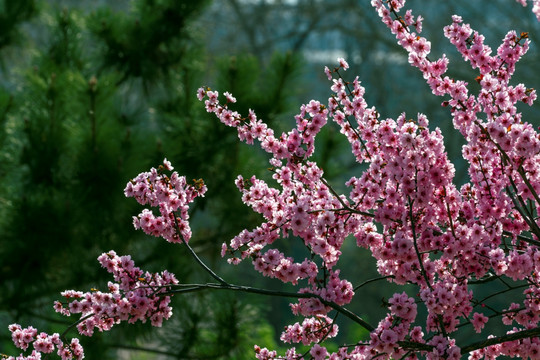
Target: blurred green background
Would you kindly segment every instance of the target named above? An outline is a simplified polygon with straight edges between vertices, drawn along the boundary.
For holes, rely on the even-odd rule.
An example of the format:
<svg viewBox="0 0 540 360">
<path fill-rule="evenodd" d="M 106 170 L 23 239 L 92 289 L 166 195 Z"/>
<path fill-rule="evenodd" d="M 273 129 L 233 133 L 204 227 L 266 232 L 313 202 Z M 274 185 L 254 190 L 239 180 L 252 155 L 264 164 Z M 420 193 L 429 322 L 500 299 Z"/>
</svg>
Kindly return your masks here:
<svg viewBox="0 0 540 360">
<path fill-rule="evenodd" d="M 16 322 L 50 332 L 62 332 L 72 319 L 60 317 L 52 311 L 52 303 L 63 289 L 104 288 L 110 278 L 95 260 L 100 253 L 113 249 L 120 254 L 131 254 L 138 266 L 151 271 L 170 270 L 182 283 L 210 280 L 191 260 L 184 248 L 134 231 L 130 218 L 142 210 L 134 200 L 123 197 L 123 188 L 131 178 L 168 158 L 179 172 L 191 178 L 203 178 L 210 191 L 192 206 L 193 247 L 210 265 L 231 282 L 279 289 L 280 282 L 263 278 L 245 265 L 231 268 L 219 256 L 219 247 L 243 229 L 256 227 L 262 219 L 242 204 L 233 180 L 240 174 L 270 179 L 266 154 L 238 142 L 236 132 L 206 113 L 194 93 L 202 85 L 233 93 L 238 99 L 236 109 L 245 115 L 250 108 L 279 133 L 295 126 L 293 117 L 301 104 L 315 98 L 324 103 L 331 93 L 322 67 L 335 65 L 336 57 L 345 57 L 351 66 L 347 77 L 359 76 L 367 90 L 367 100 L 385 117 L 395 117 L 405 110 L 412 118 L 418 111 L 428 115 L 432 128 L 442 127 L 449 154 L 457 169 L 456 183 L 463 184 L 468 176 L 461 155 L 462 138 L 452 127 L 448 110 L 440 107 L 442 99 L 433 97 L 418 71 L 408 66 L 406 57 L 365 0 L 108 0 L 0 0 L 0 353 L 19 354 L 12 347 L 7 325 Z M 253 357 L 253 343 L 277 349 L 281 329 L 294 321 L 285 299 L 215 293 L 200 293 L 174 297 L 174 317 L 158 330 L 142 324 L 115 327 L 111 332 L 82 340 L 89 359 L 237 359 Z M 449 75 L 474 83 L 476 73 L 460 62 L 460 57 L 443 37 L 442 26 L 451 22 L 450 14 L 459 13 L 485 36 L 494 50 L 508 29 L 528 31 L 533 42 L 530 53 L 520 62 L 515 80 L 533 88 L 540 85 L 538 70 L 540 29 L 530 11 L 509 0 L 433 2 L 415 0 L 409 5 L 426 19 L 424 27 L 435 57 L 446 52 L 451 61 Z M 331 124 L 319 135 L 316 158 L 332 185 L 345 192 L 344 181 L 361 170 L 350 154 L 348 143 Z M 397 288 L 377 282 L 362 287 L 349 307 L 375 325 L 387 310 L 381 305 Z M 339 264 L 343 275 L 356 285 L 377 276 L 370 253 L 356 248 L 352 239 Z M 344 320 L 336 344 L 358 342 L 366 333 Z M 289 239 L 277 245 L 301 258 L 302 250 Z M 526 116 L 532 117 L 539 107 L 521 107 Z"/>
</svg>

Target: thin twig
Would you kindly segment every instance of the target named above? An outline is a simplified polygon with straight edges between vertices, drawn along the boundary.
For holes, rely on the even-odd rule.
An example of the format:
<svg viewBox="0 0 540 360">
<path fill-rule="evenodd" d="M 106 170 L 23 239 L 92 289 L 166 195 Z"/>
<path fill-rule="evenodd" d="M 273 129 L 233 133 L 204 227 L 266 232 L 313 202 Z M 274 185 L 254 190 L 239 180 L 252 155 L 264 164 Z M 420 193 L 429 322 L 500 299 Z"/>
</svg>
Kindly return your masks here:
<svg viewBox="0 0 540 360">
<path fill-rule="evenodd" d="M 360 288 L 369 283 L 373 282 L 390 278 L 394 278 L 394 276 L 393 275 L 390 275 L 386 276 L 375 278 L 370 279 L 363 282 L 354 288 L 353 291 L 355 291 L 355 292 Z"/>
<path fill-rule="evenodd" d="M 342 205 L 344 209 L 336 209 L 334 210 L 330 209 L 327 210 L 331 211 L 340 211 L 344 210 L 362 215 L 373 218 L 375 215 L 370 213 L 354 209 L 347 205 L 339 195 L 324 178 L 321 177 L 320 180 L 338 200 Z"/>
<path fill-rule="evenodd" d="M 77 321 L 68 326 L 65 331 L 61 334 L 60 333 L 60 338 L 62 339 L 64 343 L 68 343 L 65 337 L 66 335 L 70 330 L 89 318 L 95 315 L 96 314 L 92 313 L 81 318 Z"/>
<path fill-rule="evenodd" d="M 510 287 L 506 289 L 500 291 L 487 296 L 480 300 L 478 300 L 479 303 L 483 303 L 484 302 L 490 298 L 494 297 L 507 292 L 521 288 L 528 286 L 529 285 L 526 284 L 522 285 L 514 287 Z M 501 280 L 500 277 L 499 279 Z"/>
<path fill-rule="evenodd" d="M 418 260 L 421 273 L 424 278 L 427 286 L 432 292 L 433 290 L 426 272 L 424 268 L 422 258 L 418 248 L 416 232 L 413 218 L 413 214 L 412 207 L 413 203 L 409 196 L 408 195 L 409 210 L 409 214 L 411 222 L 411 227 L 413 238 L 413 243 Z"/>
<path fill-rule="evenodd" d="M 200 266 L 204 268 L 206 272 L 207 272 L 216 280 L 221 284 L 224 286 L 230 285 L 218 275 L 205 264 L 198 256 L 181 234 L 179 227 L 177 218 L 175 213 L 173 211 L 173 215 L 176 229 L 178 235 L 182 241 L 189 251 L 192 256 Z"/>
<path fill-rule="evenodd" d="M 342 205 L 344 208 L 349 209 L 351 209 L 350 208 L 343 200 L 339 195 L 328 183 L 322 176 L 320 179 L 323 184 L 327 187 L 338 200 Z"/>
</svg>

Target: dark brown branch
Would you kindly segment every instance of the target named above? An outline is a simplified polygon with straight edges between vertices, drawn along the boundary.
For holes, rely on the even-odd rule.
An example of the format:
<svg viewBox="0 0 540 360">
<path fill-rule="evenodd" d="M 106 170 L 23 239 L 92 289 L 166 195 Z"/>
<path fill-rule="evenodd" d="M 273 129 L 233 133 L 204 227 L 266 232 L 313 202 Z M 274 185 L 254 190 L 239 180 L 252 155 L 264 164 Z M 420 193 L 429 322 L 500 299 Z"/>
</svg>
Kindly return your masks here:
<svg viewBox="0 0 540 360">
<path fill-rule="evenodd" d="M 325 179 L 321 177 L 320 180 L 338 200 L 341 204 L 343 207 L 343 209 L 326 209 L 329 211 L 341 211 L 343 210 L 362 215 L 364 216 L 373 218 L 376 215 L 367 212 L 361 211 L 354 209 L 347 205 L 339 195 L 330 185 Z"/>
<path fill-rule="evenodd" d="M 414 218 L 412 206 L 413 206 L 413 202 L 410 197 L 408 197 L 409 213 L 409 215 L 411 223 L 411 229 L 413 237 L 413 243 L 416 254 L 419 262 L 419 266 L 422 276 L 423 276 L 427 286 L 432 292 L 433 290 L 428 277 L 423 265 L 422 257 L 418 248 L 417 241 L 416 231 L 414 222 Z"/>
<path fill-rule="evenodd" d="M 360 288 L 369 283 L 373 282 L 390 278 L 394 278 L 394 276 L 393 275 L 389 275 L 387 276 L 379 277 L 370 279 L 363 282 L 357 286 L 353 289 L 355 292 Z"/>
<path fill-rule="evenodd" d="M 218 284 L 208 283 L 206 284 L 184 284 L 170 287 L 184 287 L 186 288 L 175 289 L 159 294 L 159 296 L 167 296 L 171 295 L 198 291 L 207 290 L 223 290 L 236 291 L 248 293 L 253 293 L 262 295 L 283 297 L 296 298 L 313 298 L 319 300 L 323 305 L 328 306 L 357 323 L 370 332 L 374 330 L 375 328 L 357 315 L 345 308 L 333 302 L 327 301 L 317 294 L 307 293 L 297 293 L 271 290 L 231 284 Z"/>
<path fill-rule="evenodd" d="M 522 235 L 517 235 L 517 239 L 519 240 L 533 245 L 540 246 L 540 241 L 538 241 Z M 503 231 L 503 234 L 509 236 L 514 236 L 513 234 L 507 231 Z"/>
<path fill-rule="evenodd" d="M 513 341 L 528 338 L 532 338 L 540 335 L 540 328 L 537 328 L 525 330 L 514 333 L 501 336 L 480 341 L 474 343 L 461 348 L 461 353 L 465 354 L 475 350 L 481 349 L 486 347 L 492 345 L 500 344 L 509 341 Z"/>
<path fill-rule="evenodd" d="M 206 272 L 207 272 L 216 280 L 221 284 L 224 285 L 229 285 L 228 283 L 219 276 L 212 270 L 202 261 L 191 247 L 183 237 L 179 228 L 178 221 L 175 213 L 173 213 L 176 230 L 178 235 L 192 256 L 199 265 L 204 268 Z"/>
</svg>

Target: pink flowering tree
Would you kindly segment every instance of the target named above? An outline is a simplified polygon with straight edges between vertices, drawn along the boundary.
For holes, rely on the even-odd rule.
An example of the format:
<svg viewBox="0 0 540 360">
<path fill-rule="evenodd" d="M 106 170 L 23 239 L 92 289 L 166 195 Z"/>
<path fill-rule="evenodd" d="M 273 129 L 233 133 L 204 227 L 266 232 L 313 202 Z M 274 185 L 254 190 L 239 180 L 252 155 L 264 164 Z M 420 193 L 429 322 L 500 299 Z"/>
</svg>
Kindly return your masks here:
<svg viewBox="0 0 540 360">
<path fill-rule="evenodd" d="M 540 224 L 538 210 L 540 203 L 540 134 L 522 116 L 518 107 L 536 101 L 536 91 L 511 81 L 518 61 L 529 49 L 528 33 L 508 32 L 495 52 L 484 43 L 484 38 L 455 14 L 443 33 L 478 74 L 479 91 L 473 94 L 467 81 L 447 77 L 448 57 L 430 58 L 430 42 L 422 36 L 422 17 L 404 9 L 405 0 L 372 0 L 375 11 L 407 53 L 410 64 L 419 69 L 434 95 L 443 97 L 455 127 L 467 141 L 461 153 L 468 164 L 470 182 L 458 188 L 453 184 L 454 168 L 446 154 L 440 129 L 431 129 L 424 114 L 387 119 L 367 104 L 359 77 L 348 79 L 343 75 L 349 64 L 340 58 L 336 67 L 325 69 L 333 91 L 326 104 L 313 100 L 300 108 L 293 130 L 278 135 L 252 112 L 244 116 L 233 109 L 236 99 L 226 91 L 223 97 L 208 88 L 199 89 L 197 96 L 222 123 L 236 129 L 241 142 L 258 145 L 269 154 L 274 186 L 256 177 L 235 179 L 243 201 L 265 219 L 256 229 L 247 229 L 223 244 L 221 255 L 234 265 L 248 260 L 260 274 L 294 285 L 296 292 L 276 291 L 229 283 L 206 265 L 188 244 L 191 236 L 188 205 L 207 190 L 202 180 L 186 181 L 166 159 L 161 167 L 139 175 L 128 183 L 124 194 L 149 207 L 133 218 L 134 226 L 148 234 L 182 245 L 214 281 L 202 284 L 181 284 L 172 273 L 148 273 L 135 266 L 130 256 L 118 256 L 113 250 L 101 255 L 98 260 L 115 278 L 106 291 L 65 291 L 54 307 L 60 314 L 80 316 L 63 334 L 39 333 L 37 329 L 14 324 L 9 327 L 15 345 L 30 354 L 7 359 L 40 359 L 55 352 L 63 359 L 83 359 L 83 350 L 77 338 L 67 340 L 68 331 L 76 327 L 81 335 L 91 336 L 96 331 L 107 331 L 120 322 L 150 321 L 156 327 L 171 316 L 170 297 L 205 290 L 233 291 L 292 298 L 291 311 L 302 320 L 285 327 L 280 339 L 291 346 L 284 354 L 255 345 L 256 359 L 372 359 L 376 358 L 491 359 L 502 355 L 540 360 Z M 345 241 L 354 241 L 361 251 L 369 251 L 375 259 L 381 281 L 417 287 L 415 293 L 397 292 L 387 302 L 388 314 L 375 325 L 347 308 L 365 282 L 341 277 L 339 261 Z M 324 177 L 324 171 L 311 158 L 315 151 L 315 137 L 330 119 L 336 123 L 350 144 L 356 162 L 366 164 L 366 170 L 347 181 L 348 193 L 339 194 Z M 324 343 L 338 334 L 338 317 L 357 324 L 369 332 L 369 337 L 330 352 Z M 279 250 L 279 241 L 300 242 L 309 256 L 295 259 Z M 497 281 L 505 289 L 480 296 L 478 290 Z M 457 340 L 459 332 L 473 328 L 480 340 Z M 494 323 L 505 327 L 505 334 L 491 334 L 490 328 Z M 499 308 L 485 303 L 496 296 L 506 305 Z M 540 18 L 540 1 L 533 1 L 533 12 Z"/>
</svg>

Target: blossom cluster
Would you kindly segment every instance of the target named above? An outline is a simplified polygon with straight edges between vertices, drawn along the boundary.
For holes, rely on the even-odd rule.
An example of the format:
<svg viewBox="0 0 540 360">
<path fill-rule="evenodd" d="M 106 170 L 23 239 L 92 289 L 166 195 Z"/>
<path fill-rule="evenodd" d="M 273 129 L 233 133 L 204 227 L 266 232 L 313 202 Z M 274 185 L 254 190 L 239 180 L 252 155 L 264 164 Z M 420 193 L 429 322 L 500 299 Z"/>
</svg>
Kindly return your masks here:
<svg viewBox="0 0 540 360">
<path fill-rule="evenodd" d="M 32 343 L 33 348 L 32 353 L 28 356 L 21 355 L 16 357 L 7 357 L 6 360 L 40 360 L 42 354 L 48 354 L 52 353 L 56 350 L 57 355 L 63 360 L 77 359 L 78 360 L 84 358 L 84 354 L 83 349 L 77 338 L 73 338 L 69 344 L 64 344 L 58 332 L 51 335 L 42 332 L 38 334 L 38 330 L 31 326 L 24 328 L 17 324 L 13 324 L 8 327 L 12 335 L 12 340 L 16 347 L 26 351 Z"/>
<path fill-rule="evenodd" d="M 300 343 L 307 345 L 317 342 L 322 338 L 331 338 L 336 336 L 338 332 L 338 326 L 333 323 L 332 319 L 325 315 L 320 315 L 313 317 L 305 318 L 301 324 L 298 322 L 292 325 L 286 327 L 280 338 L 283 342 L 290 343 Z"/>
<path fill-rule="evenodd" d="M 484 259 L 478 258 L 476 262 L 453 262 L 454 258 L 464 252 L 467 242 L 466 235 L 462 238 L 463 242 L 456 242 L 455 231 L 462 230 L 458 226 L 454 227 L 461 204 L 459 194 L 452 181 L 454 170 L 444 151 L 442 135 L 439 130 L 429 131 L 427 118 L 420 113 L 415 121 L 409 119 L 403 114 L 396 120 L 389 119 L 381 120 L 377 111 L 368 107 L 363 96 L 365 91 L 356 78 L 349 93 L 343 79 L 336 79 L 333 86 L 335 96 L 330 99 L 329 104 L 333 118 L 349 141 L 358 162 L 369 162 L 369 169 L 359 178 L 353 177 L 346 183 L 352 188 L 349 198 L 353 201 L 354 209 L 373 214 L 372 218 L 365 216 L 359 218 L 360 225 L 354 233 L 358 246 L 368 248 L 376 259 L 379 272 L 399 284 L 412 283 L 421 286 L 420 298 L 428 308 L 427 329 L 436 332 L 443 326 L 445 332 L 455 331 L 460 317 L 469 315 L 472 309 L 470 302 L 472 294 L 466 290 L 466 280 L 459 280 L 458 274 L 470 274 L 469 264 L 475 264 L 478 278 L 483 276 L 489 266 Z M 416 305 L 411 309 L 403 303 L 414 304 L 414 300 L 403 294 L 396 294 L 392 300 L 391 312 L 371 334 L 369 345 L 355 349 L 349 354 L 372 354 L 392 358 L 401 357 L 408 352 L 407 347 L 399 344 L 409 337 L 417 344 L 427 343 L 420 335 L 422 330 L 411 325 L 416 315 Z M 459 356 L 459 349 L 448 342 L 449 350 L 433 356 Z M 428 256 L 432 252 L 444 252 L 435 259 Z M 383 226 L 382 233 L 377 230 L 377 223 Z M 405 317 L 402 309 L 411 314 Z M 349 121 L 354 118 L 356 127 Z"/>
<path fill-rule="evenodd" d="M 124 321 L 130 323 L 150 321 L 153 326 L 161 326 L 163 321 L 170 318 L 172 311 L 170 304 L 170 296 L 162 295 L 170 286 L 179 283 L 174 275 L 166 271 L 159 273 L 153 273 L 145 272 L 135 266 L 133 261 L 129 255 L 119 256 L 112 250 L 101 255 L 98 259 L 103 268 L 113 275 L 115 282 L 108 282 L 108 291 L 104 292 L 94 289 L 88 292 L 69 290 L 62 292 L 65 301 L 56 301 L 54 307 L 56 311 L 66 316 L 81 314 L 77 324 L 77 329 L 81 335 L 92 336 L 96 329 L 101 332 L 110 330 L 114 325 Z M 83 349 L 77 338 L 72 339 L 70 343 L 66 344 L 58 333 L 51 335 L 42 332 L 38 334 L 36 328 L 30 327 L 23 329 L 19 324 L 12 324 L 9 329 L 12 333 L 12 340 L 18 348 L 26 351 L 31 343 L 34 351 L 28 356 L 8 357 L 9 360 L 34 360 L 41 359 L 41 354 L 50 354 L 57 348 L 57 353 L 63 360 L 84 358 Z"/>
<path fill-rule="evenodd" d="M 471 324 L 476 332 L 482 332 L 489 319 L 483 312 L 473 311 L 477 303 L 470 284 L 483 279 L 505 275 L 513 280 L 527 280 L 530 284 L 524 292 L 523 306 L 510 306 L 501 318 L 506 325 L 516 322 L 523 328 L 509 329 L 509 333 L 537 327 L 540 320 L 537 273 L 540 269 L 540 253 L 536 245 L 540 236 L 537 220 L 528 208 L 539 205 L 540 175 L 540 137 L 529 123 L 524 122 L 517 108 L 519 102 L 531 105 L 537 99 L 535 90 L 510 83 L 516 64 L 529 48 L 528 34 L 509 31 L 494 55 L 484 39 L 458 16 L 444 30 L 445 35 L 471 66 L 479 71 L 478 82 L 481 87 L 477 95 L 470 94 L 467 82 L 445 76 L 449 62 L 446 56 L 430 61 L 431 44 L 421 34 L 423 18 L 408 10 L 401 16 L 405 1 L 372 0 L 372 5 L 408 54 L 409 63 L 421 71 L 434 95 L 450 97 L 442 105 L 450 108 L 454 125 L 466 139 L 462 154 L 469 163 L 470 182 L 459 189 L 453 184 L 454 168 L 447 157 L 440 129 L 430 130 L 427 117 L 419 113 L 414 121 L 403 114 L 396 119 L 383 119 L 374 107 L 369 107 L 364 97 L 365 91 L 357 77 L 351 84 L 341 77 L 340 70 L 348 70 L 345 59 L 338 59 L 339 66 L 333 69 L 325 68 L 333 93 L 326 106 L 315 100 L 303 106 L 296 118 L 296 128 L 278 137 L 252 111 L 246 119 L 228 106 L 236 100 L 226 93 L 226 104 L 220 104 L 218 92 L 201 88 L 198 93 L 206 108 L 227 125 L 237 128 L 240 139 L 251 145 L 255 139 L 272 155 L 273 177 L 282 189 L 272 188 L 263 180 L 237 178 L 243 201 L 265 217 L 265 222 L 252 231 L 245 230 L 222 248 L 222 255 L 230 255 L 229 262 L 236 264 L 249 258 L 260 273 L 294 284 L 306 278 L 311 287 L 300 289 L 341 305 L 351 302 L 354 291 L 346 301 L 323 295 L 328 283 L 317 277 L 322 272 L 334 272 L 343 242 L 348 235 L 354 235 L 358 246 L 369 249 L 376 259 L 379 273 L 396 284 L 412 283 L 419 287 L 418 298 L 429 310 L 424 330 L 411 324 L 416 319 L 396 315 L 393 309 L 371 334 L 370 343 L 347 352 L 347 356 L 381 356 L 385 358 L 401 357 L 412 349 L 423 348 L 428 358 L 459 358 L 462 352 L 451 335 L 461 326 Z M 314 151 L 314 136 L 330 117 L 349 141 L 355 160 L 369 164 L 361 177 L 353 177 L 346 183 L 351 189 L 349 196 L 338 195 L 324 179 L 322 169 L 308 159 Z M 299 262 L 275 249 L 264 249 L 277 240 L 291 235 L 300 238 L 310 253 L 319 257 L 322 263 L 313 262 L 313 255 Z M 293 312 L 307 316 L 326 314 L 330 309 L 314 297 L 292 304 Z M 329 354 L 317 344 L 314 357 L 344 358 L 337 353 Z M 276 358 L 275 352 L 258 349 L 257 358 Z M 531 353 L 536 344 L 521 341 L 522 353 Z M 496 347 L 501 355 L 511 353 L 505 344 Z M 290 340 L 290 326 L 282 337 Z M 292 349 L 285 357 L 297 358 Z M 425 339 L 424 332 L 436 334 Z M 316 339 L 298 339 L 317 343 Z"/>
<path fill-rule="evenodd" d="M 145 322 L 149 319 L 153 326 L 161 327 L 163 321 L 169 318 L 173 314 L 170 305 L 170 296 L 161 296 L 170 286 L 179 282 L 174 275 L 165 270 L 160 273 L 145 272 L 134 265 L 134 262 L 129 255 L 119 256 L 112 250 L 99 256 L 98 260 L 105 269 L 113 275 L 115 282 L 108 282 L 108 292 L 103 292 L 96 290 L 84 293 L 80 291 L 69 290 L 62 292 L 65 302 L 55 302 L 55 310 L 64 315 L 81 314 L 81 319 L 77 326 L 79 333 L 88 336 L 92 336 L 95 329 L 102 331 L 109 331 L 113 325 L 125 321 L 132 323 L 138 321 Z"/>
<path fill-rule="evenodd" d="M 56 301 L 53 309 L 66 316 L 79 313 L 81 317 L 77 324 L 77 330 L 81 335 L 92 336 L 95 330 L 106 331 L 122 321 L 130 323 L 150 321 L 153 326 L 161 326 L 162 322 L 171 317 L 170 296 L 162 295 L 170 286 L 179 283 L 174 275 L 165 270 L 160 273 L 145 272 L 136 266 L 129 255 L 119 256 L 112 250 L 97 257 L 100 263 L 113 276 L 114 282 L 108 282 L 108 291 L 104 292 L 94 289 L 88 292 L 68 290 L 61 293 L 65 301 Z M 174 172 L 169 177 L 164 172 L 173 170 L 172 164 L 165 159 L 162 166 L 140 174 L 128 183 L 124 192 L 127 197 L 134 197 L 140 204 L 158 207 L 161 215 L 156 217 L 149 209 L 143 210 L 141 214 L 133 219 L 135 227 L 153 236 L 161 236 L 172 242 L 188 242 L 191 236 L 189 224 L 188 205 L 198 196 L 204 196 L 206 187 L 201 180 L 194 180 L 193 184 L 187 184 L 186 179 Z M 35 350 L 27 357 L 20 355 L 16 360 L 29 359 L 40 359 L 42 353 L 49 354 L 56 348 L 62 359 L 81 359 L 85 356 L 77 338 L 66 345 L 58 334 L 48 335 L 44 333 L 37 335 L 37 331 L 31 327 L 23 329 L 17 324 L 13 324 L 10 328 L 15 345 L 26 351 L 31 342 Z"/>
<path fill-rule="evenodd" d="M 429 60 L 429 42 L 410 29 L 414 19 L 409 11 L 405 17 L 396 16 L 404 2 L 390 2 L 372 1 L 383 21 L 396 36 L 397 41 L 409 52 L 409 63 L 420 69 L 435 95 L 451 97 L 442 104 L 450 107 L 455 127 L 461 132 L 468 142 L 463 149 L 464 158 L 469 162 L 470 183 L 465 185 L 455 197 L 454 220 L 450 215 L 448 223 L 452 231 L 449 241 L 442 250 L 455 258 L 466 260 L 467 268 L 457 271 L 456 262 L 453 276 L 469 276 L 473 273 L 477 279 L 491 271 L 497 275 L 505 275 L 515 280 L 529 280 L 530 286 L 523 294 L 538 293 L 538 281 L 535 275 L 539 268 L 538 246 L 527 246 L 528 238 L 523 237 L 522 231 L 532 231 L 537 240 L 539 236 L 535 219 L 523 209 L 526 202 L 539 206 L 538 195 L 540 180 L 538 170 L 540 147 L 540 137 L 529 123 L 524 122 L 516 106 L 519 101 L 531 105 L 536 99 L 536 92 L 520 84 L 513 86 L 509 83 L 515 70 L 515 65 L 527 50 L 529 45 L 528 34 L 511 31 L 504 38 L 495 55 L 491 55 L 492 49 L 484 43 L 484 37 L 475 31 L 458 16 L 453 16 L 453 23 L 444 29 L 445 35 L 467 61 L 480 72 L 477 80 L 481 87 L 478 95 L 469 94 L 467 82 L 452 79 L 444 75 L 448 61 L 445 56 L 434 61 Z M 524 302 L 526 311 L 514 306 L 511 318 L 524 320 L 519 323 L 527 329 L 537 326 L 539 318 L 538 309 L 529 309 L 530 297 L 526 294 Z M 482 329 L 488 318 L 476 312 L 471 321 L 478 332 Z M 454 247 L 466 239 L 470 242 L 467 250 Z M 516 246 L 513 250 L 504 252 L 500 246 L 508 247 L 505 240 Z M 422 296 L 423 301 L 434 314 L 438 312 Z M 506 353 L 505 346 L 498 346 L 500 353 Z M 452 298 L 461 292 L 451 289 Z M 448 213 L 452 214 L 452 204 L 448 204 Z M 454 299 L 463 305 L 465 299 Z M 424 289 L 423 294 L 434 290 Z M 478 256 L 484 256 L 486 260 L 482 260 Z M 529 348 L 523 347 L 526 354 Z M 519 243 L 518 238 L 526 242 Z"/>
<path fill-rule="evenodd" d="M 400 294 L 397 293 L 388 301 L 390 313 L 383 319 L 379 322 L 378 326 L 370 335 L 370 341 L 369 345 L 362 348 L 361 353 L 374 355 L 379 354 L 387 354 L 393 358 L 400 358 L 404 356 L 407 351 L 397 346 L 398 342 L 404 341 L 408 335 L 415 341 L 419 343 L 424 343 L 422 336 L 423 334 L 420 327 L 411 327 L 416 318 L 417 312 L 417 306 L 413 298 L 411 298 L 404 292 Z"/>
<path fill-rule="evenodd" d="M 242 195 L 242 200 L 265 218 L 265 222 L 253 230 L 245 230 L 222 246 L 222 256 L 230 255 L 228 262 L 237 264 L 246 259 L 251 260 L 255 269 L 264 275 L 295 284 L 305 279 L 308 286 L 300 288 L 299 292 L 319 295 L 322 299 L 340 305 L 348 304 L 354 295 L 351 282 L 339 278 L 339 270 L 332 270 L 341 254 L 341 247 L 345 239 L 358 225 L 357 217 L 352 217 L 344 196 L 336 196 L 323 178 L 323 171 L 315 162 L 308 160 L 315 148 L 314 138 L 327 120 L 328 108 L 315 100 L 302 107 L 296 118 L 296 128 L 277 137 L 272 130 L 251 111 L 245 119 L 228 107 L 235 102 L 227 93 L 225 105 L 219 102 L 219 92 L 204 88 L 198 90 L 199 99 L 205 100 L 206 110 L 213 113 L 225 124 L 237 128 L 239 139 L 251 145 L 255 139 L 260 142 L 261 148 L 272 155 L 270 162 L 274 178 L 282 189 L 271 187 L 263 180 L 252 177 L 246 180 L 240 175 L 235 182 Z M 290 235 L 301 238 L 309 256 L 299 262 L 286 256 L 276 248 L 268 248 L 276 239 Z M 298 303 L 291 305 L 293 312 L 307 316 L 324 315 L 332 309 L 316 298 L 301 298 Z"/>
<path fill-rule="evenodd" d="M 493 359 L 500 355 L 503 355 L 509 357 L 515 357 L 525 359 L 536 359 L 540 358 L 540 337 L 532 337 L 524 339 L 510 341 L 500 344 L 492 345 L 472 352 L 469 358 L 470 360 L 489 359 Z M 518 331 L 518 328 L 514 328 L 507 333 L 512 334 Z"/>
<path fill-rule="evenodd" d="M 188 204 L 192 202 L 197 196 L 203 196 L 207 189 L 202 180 L 193 180 L 193 184 L 188 184 L 184 176 L 180 176 L 175 171 L 169 176 L 164 172 L 173 170 L 171 163 L 165 159 L 162 165 L 157 169 L 153 168 L 148 172 L 141 173 L 127 184 L 124 193 L 126 197 L 133 197 L 141 204 L 159 208 L 160 215 L 156 217 L 151 210 L 145 209 L 137 216 L 133 218 L 134 227 L 142 230 L 146 233 L 157 237 L 161 236 L 168 241 L 174 243 L 188 242 L 192 234 L 189 224 Z"/>
</svg>

